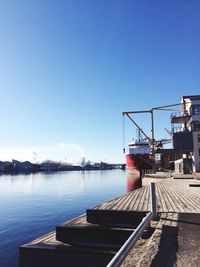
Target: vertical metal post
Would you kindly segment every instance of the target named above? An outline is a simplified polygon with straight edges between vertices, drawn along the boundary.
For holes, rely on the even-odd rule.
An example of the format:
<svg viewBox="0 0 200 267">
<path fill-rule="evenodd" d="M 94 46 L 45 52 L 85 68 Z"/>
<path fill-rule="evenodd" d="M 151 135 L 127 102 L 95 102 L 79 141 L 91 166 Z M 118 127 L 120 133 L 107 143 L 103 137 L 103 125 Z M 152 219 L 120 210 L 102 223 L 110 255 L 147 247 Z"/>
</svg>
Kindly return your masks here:
<svg viewBox="0 0 200 267">
<path fill-rule="evenodd" d="M 156 200 L 155 185 L 155 183 L 151 183 L 150 186 L 150 195 L 151 207 L 151 211 L 152 211 L 154 215 L 154 219 L 157 219 L 157 213 Z"/>
</svg>

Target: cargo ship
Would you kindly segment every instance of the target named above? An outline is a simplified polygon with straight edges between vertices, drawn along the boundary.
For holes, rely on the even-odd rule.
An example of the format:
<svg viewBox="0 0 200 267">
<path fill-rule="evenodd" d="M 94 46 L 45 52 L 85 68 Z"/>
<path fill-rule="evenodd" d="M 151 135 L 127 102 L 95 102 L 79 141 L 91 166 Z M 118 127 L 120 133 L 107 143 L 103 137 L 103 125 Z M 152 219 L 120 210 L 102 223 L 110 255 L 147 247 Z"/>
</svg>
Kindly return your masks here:
<svg viewBox="0 0 200 267">
<path fill-rule="evenodd" d="M 150 140 L 138 138 L 140 139 L 133 139 L 128 145 L 128 152 L 126 155 L 126 165 L 128 170 L 131 171 L 137 170 L 140 171 L 150 169 L 152 169 L 152 161 L 150 158 L 150 145 L 149 141 Z"/>
<path fill-rule="evenodd" d="M 144 170 L 151 169 L 155 172 L 157 167 L 163 170 L 174 170 L 178 173 L 186 174 L 194 172 L 200 172 L 200 95 L 188 95 L 186 96 L 182 96 L 180 103 L 173 104 L 156 107 L 146 110 L 127 111 L 122 113 L 123 117 L 122 125 L 123 135 L 123 151 L 126 152 L 125 145 L 125 117 L 128 117 L 130 121 L 134 124 L 144 138 L 143 139 L 133 140 L 128 146 L 128 152 L 126 155 L 127 170 L 139 170 L 140 172 Z M 170 139 L 155 140 L 154 129 L 154 111 L 177 111 L 171 114 L 171 131 L 165 128 L 170 136 Z M 150 114 L 151 122 L 151 137 L 148 136 L 131 116 L 133 114 Z M 163 148 L 163 146 L 172 143 L 169 148 Z M 156 166 L 156 157 L 159 158 L 159 165 Z M 179 106 L 179 110 L 173 108 Z"/>
</svg>

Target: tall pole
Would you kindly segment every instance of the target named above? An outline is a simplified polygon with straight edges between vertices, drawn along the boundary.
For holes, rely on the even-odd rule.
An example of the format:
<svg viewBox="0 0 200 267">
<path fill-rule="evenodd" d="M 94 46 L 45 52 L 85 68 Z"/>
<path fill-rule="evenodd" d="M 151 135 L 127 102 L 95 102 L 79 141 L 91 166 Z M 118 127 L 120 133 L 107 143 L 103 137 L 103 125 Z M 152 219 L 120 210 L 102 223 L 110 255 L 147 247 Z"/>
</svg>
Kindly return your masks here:
<svg viewBox="0 0 200 267">
<path fill-rule="evenodd" d="M 155 174 L 155 145 L 154 130 L 154 115 L 153 113 L 154 109 L 151 109 L 151 126 L 152 138 L 152 142 L 151 140 L 152 144 L 151 143 L 152 147 L 152 150 L 153 162 L 154 160 L 153 165 L 153 171 Z"/>
</svg>

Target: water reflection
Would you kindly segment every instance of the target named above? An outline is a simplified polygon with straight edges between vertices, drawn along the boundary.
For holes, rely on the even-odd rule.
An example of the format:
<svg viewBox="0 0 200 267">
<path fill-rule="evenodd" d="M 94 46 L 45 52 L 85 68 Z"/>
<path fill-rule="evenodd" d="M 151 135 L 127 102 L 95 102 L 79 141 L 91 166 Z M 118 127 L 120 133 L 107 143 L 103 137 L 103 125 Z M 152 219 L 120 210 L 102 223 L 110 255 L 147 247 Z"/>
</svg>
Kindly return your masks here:
<svg viewBox="0 0 200 267">
<path fill-rule="evenodd" d="M 86 209 L 97 205 L 108 200 L 124 194 L 126 190 L 126 172 L 119 170 L 112 170 L 110 171 L 87 171 L 47 173 L 39 173 L 26 175 L 22 174 L 14 175 L 4 175 L 0 176 L 0 213 L 1 217 L 0 224 L 0 267 L 18 267 L 18 247 L 23 244 L 28 242 L 55 229 L 55 226 L 67 220 L 84 213 Z"/>
<path fill-rule="evenodd" d="M 130 170 L 132 171 L 128 171 L 127 176 L 127 187 L 126 185 L 127 192 L 129 192 L 139 188 L 142 187 L 142 181 L 140 172 L 137 170 Z"/>
</svg>

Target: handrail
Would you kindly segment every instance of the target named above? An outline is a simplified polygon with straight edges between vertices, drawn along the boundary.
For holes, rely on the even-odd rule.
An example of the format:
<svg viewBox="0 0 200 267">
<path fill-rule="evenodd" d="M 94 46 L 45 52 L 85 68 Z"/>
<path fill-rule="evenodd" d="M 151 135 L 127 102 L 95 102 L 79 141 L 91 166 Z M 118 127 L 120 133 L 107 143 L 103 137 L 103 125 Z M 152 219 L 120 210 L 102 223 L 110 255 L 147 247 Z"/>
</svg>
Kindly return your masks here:
<svg viewBox="0 0 200 267">
<path fill-rule="evenodd" d="M 120 266 L 132 248 L 142 234 L 145 229 L 150 222 L 150 221 L 156 217 L 156 207 L 155 188 L 155 183 L 151 183 L 150 187 L 151 211 L 143 218 L 141 222 L 135 230 L 127 240 L 117 253 L 109 263 L 106 267 L 116 267 Z"/>
<path fill-rule="evenodd" d="M 188 111 L 184 111 L 186 112 L 175 112 L 171 114 L 171 119 L 174 118 L 184 117 L 191 116 L 191 113 Z"/>
</svg>

